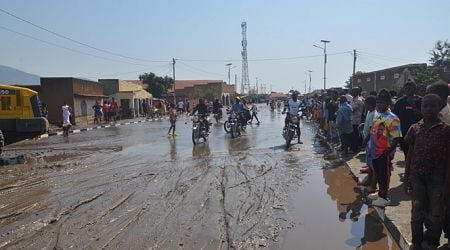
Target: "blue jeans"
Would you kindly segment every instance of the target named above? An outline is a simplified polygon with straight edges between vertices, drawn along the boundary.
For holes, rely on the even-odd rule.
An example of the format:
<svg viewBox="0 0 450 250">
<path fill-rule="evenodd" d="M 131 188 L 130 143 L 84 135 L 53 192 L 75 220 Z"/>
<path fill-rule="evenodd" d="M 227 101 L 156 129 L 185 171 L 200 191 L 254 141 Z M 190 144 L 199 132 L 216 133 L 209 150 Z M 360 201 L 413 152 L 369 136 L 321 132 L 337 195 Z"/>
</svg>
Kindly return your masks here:
<svg viewBox="0 0 450 250">
<path fill-rule="evenodd" d="M 430 224 L 427 233 L 427 240 L 430 245 L 438 246 L 443 225 L 444 217 L 445 213 L 444 208 L 444 204 L 441 199 L 441 194 L 445 180 L 445 171 L 436 171 L 429 174 L 420 174 L 412 172 L 409 178 L 412 188 L 412 205 L 411 220 L 412 242 L 419 245 L 423 240 L 423 226 L 425 221 Z"/>
</svg>

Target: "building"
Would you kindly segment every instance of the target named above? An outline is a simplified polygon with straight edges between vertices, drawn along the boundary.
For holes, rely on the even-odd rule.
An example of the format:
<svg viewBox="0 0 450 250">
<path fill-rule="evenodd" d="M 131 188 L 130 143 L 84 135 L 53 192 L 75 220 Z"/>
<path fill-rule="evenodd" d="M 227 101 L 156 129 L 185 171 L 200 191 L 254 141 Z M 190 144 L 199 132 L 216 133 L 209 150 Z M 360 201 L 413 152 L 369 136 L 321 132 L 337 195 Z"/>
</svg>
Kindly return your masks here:
<svg viewBox="0 0 450 250">
<path fill-rule="evenodd" d="M 148 103 L 151 103 L 152 97 L 150 93 L 143 89 L 143 82 L 139 80 L 130 80 L 108 79 L 99 79 L 98 81 L 99 85 L 103 88 L 104 94 L 110 98 L 114 98 L 117 102 L 123 115 L 126 117 L 137 117 L 144 114 L 144 108 L 142 107 Z"/>
<path fill-rule="evenodd" d="M 189 99 L 192 104 L 198 103 L 198 99 L 201 98 L 207 99 L 208 101 L 212 101 L 215 99 L 219 99 L 223 105 L 229 106 L 236 95 L 235 85 L 230 85 L 225 82 L 221 80 L 176 80 L 174 88 L 175 88 L 175 93 L 176 98 L 184 100 Z M 169 96 L 173 96 L 174 90 L 169 92 Z"/>
<path fill-rule="evenodd" d="M 58 125 L 62 124 L 62 112 L 61 108 L 66 102 L 72 109 L 72 113 L 71 122 L 74 124 L 85 124 L 92 123 L 94 118 L 94 112 L 92 108 L 96 101 L 101 102 L 103 98 L 108 98 L 103 93 L 103 89 L 97 82 L 85 79 L 69 77 L 47 77 L 43 78 L 40 78 L 41 85 L 39 95 L 42 103 L 47 105 L 49 123 Z"/>
<path fill-rule="evenodd" d="M 271 92 L 268 97 L 270 99 L 268 100 L 282 101 L 286 100 L 289 96 L 287 94 L 280 92 Z"/>
<path fill-rule="evenodd" d="M 415 69 L 426 69 L 428 64 L 423 63 L 421 64 L 412 64 L 404 65 L 396 67 L 384 69 L 377 71 L 363 73 L 355 75 L 355 78 L 353 84 L 354 87 L 358 86 L 362 87 L 363 91 L 378 91 L 384 88 L 389 89 L 401 89 L 408 79 L 414 80 L 414 76 L 412 75 L 411 71 Z"/>
</svg>

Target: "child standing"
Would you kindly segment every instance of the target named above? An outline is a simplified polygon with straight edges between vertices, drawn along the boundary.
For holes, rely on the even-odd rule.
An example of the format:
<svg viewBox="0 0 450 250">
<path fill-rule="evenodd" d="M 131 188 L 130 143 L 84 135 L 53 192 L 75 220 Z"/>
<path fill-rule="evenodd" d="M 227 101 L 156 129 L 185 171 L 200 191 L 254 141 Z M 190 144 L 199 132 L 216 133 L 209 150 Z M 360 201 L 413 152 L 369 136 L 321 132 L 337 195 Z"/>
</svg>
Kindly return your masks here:
<svg viewBox="0 0 450 250">
<path fill-rule="evenodd" d="M 449 183 L 450 167 L 450 127 L 440 120 L 438 116 L 441 105 L 441 101 L 440 97 L 434 94 L 427 94 L 422 101 L 422 110 L 423 119 L 417 123 L 413 124 L 408 131 L 405 140 L 409 145 L 409 151 L 406 158 L 405 179 L 405 191 L 412 196 L 411 226 L 413 249 L 421 249 L 421 245 L 424 238 L 423 228 L 425 219 L 427 216 L 427 239 L 428 245 L 438 248 L 443 223 L 444 213 L 444 204 L 443 199 L 448 199 L 450 191 L 450 181 Z"/>
<path fill-rule="evenodd" d="M 368 155 L 372 160 L 374 171 L 377 177 L 377 181 L 379 188 L 378 194 L 374 193 L 369 195 L 368 197 L 373 200 L 372 205 L 380 207 L 384 207 L 389 204 L 388 197 L 388 192 L 390 180 L 391 168 L 391 162 L 394 156 L 396 147 L 402 137 L 400 125 L 400 121 L 394 113 L 390 112 L 389 107 L 392 103 L 391 97 L 388 91 L 384 90 L 381 90 L 377 97 L 376 104 L 376 112 L 374 117 L 373 124 L 370 134 Z"/>
<path fill-rule="evenodd" d="M 171 104 L 170 110 L 169 113 L 169 120 L 171 124 L 170 129 L 169 127 L 168 135 L 176 135 L 175 131 L 175 127 L 177 116 L 177 109 L 175 108 L 175 104 Z M 172 129 L 172 134 L 171 132 Z"/>
</svg>

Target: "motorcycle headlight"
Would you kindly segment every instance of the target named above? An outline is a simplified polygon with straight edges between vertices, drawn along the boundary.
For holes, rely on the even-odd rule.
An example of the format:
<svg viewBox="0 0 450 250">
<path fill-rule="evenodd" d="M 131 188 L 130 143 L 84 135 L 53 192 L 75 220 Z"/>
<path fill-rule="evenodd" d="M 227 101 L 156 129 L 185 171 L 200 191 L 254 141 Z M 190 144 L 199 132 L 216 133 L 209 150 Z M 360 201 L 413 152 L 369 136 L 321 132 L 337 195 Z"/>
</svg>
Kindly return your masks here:
<svg viewBox="0 0 450 250">
<path fill-rule="evenodd" d="M 297 116 L 293 116 L 292 118 L 291 116 L 291 120 L 293 123 L 297 123 L 298 121 L 298 120 Z"/>
<path fill-rule="evenodd" d="M 192 119 L 193 122 L 198 122 L 199 120 L 198 116 L 194 116 Z"/>
<path fill-rule="evenodd" d="M 236 118 L 236 114 L 232 113 L 234 114 L 231 114 L 231 118 L 234 119 Z"/>
</svg>

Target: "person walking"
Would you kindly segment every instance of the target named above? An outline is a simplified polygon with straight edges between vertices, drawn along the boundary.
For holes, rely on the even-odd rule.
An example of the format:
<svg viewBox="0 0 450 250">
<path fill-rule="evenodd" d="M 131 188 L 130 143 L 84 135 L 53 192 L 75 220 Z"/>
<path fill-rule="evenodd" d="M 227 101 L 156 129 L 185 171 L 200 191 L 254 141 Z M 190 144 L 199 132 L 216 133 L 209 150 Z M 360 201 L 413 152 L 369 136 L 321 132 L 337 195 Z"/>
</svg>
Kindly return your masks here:
<svg viewBox="0 0 450 250">
<path fill-rule="evenodd" d="M 405 140 L 409 145 L 409 153 L 407 153 L 404 183 L 405 192 L 411 195 L 412 200 L 411 223 L 412 241 L 413 245 L 411 249 L 421 249 L 422 242 L 425 240 L 423 230 L 425 222 L 427 227 L 426 240 L 431 249 L 437 249 L 443 227 L 445 211 L 445 201 L 449 199 L 450 189 L 450 184 L 449 180 L 450 172 L 450 131 L 450 127 L 441 120 L 438 115 L 441 108 L 441 98 L 435 94 L 428 94 L 423 97 L 422 104 L 422 109 L 423 119 L 417 123 L 413 124 L 408 131 Z"/>
<path fill-rule="evenodd" d="M 63 107 L 62 105 L 62 110 L 63 126 L 62 124 L 63 131 L 63 135 L 64 137 L 68 137 L 71 126 L 70 118 L 71 112 L 72 111 L 71 107 L 64 102 Z"/>
<path fill-rule="evenodd" d="M 251 108 L 252 114 L 250 122 L 251 125 L 254 117 L 255 118 L 257 122 L 256 125 L 259 125 L 260 123 L 260 122 L 257 116 L 258 109 L 254 101 L 252 102 L 252 106 Z"/>
<path fill-rule="evenodd" d="M 174 104 L 171 104 L 171 107 L 169 113 L 169 120 L 171 125 L 170 126 L 168 133 L 168 135 L 172 135 L 174 136 L 176 135 L 175 131 L 176 127 L 177 113 L 177 109 L 176 109 Z M 171 132 L 172 130 L 172 134 Z"/>
<path fill-rule="evenodd" d="M 112 100 L 110 104 L 110 119 L 114 121 L 115 122 L 116 122 L 118 107 L 118 105 L 114 98 L 112 98 Z"/>
</svg>

